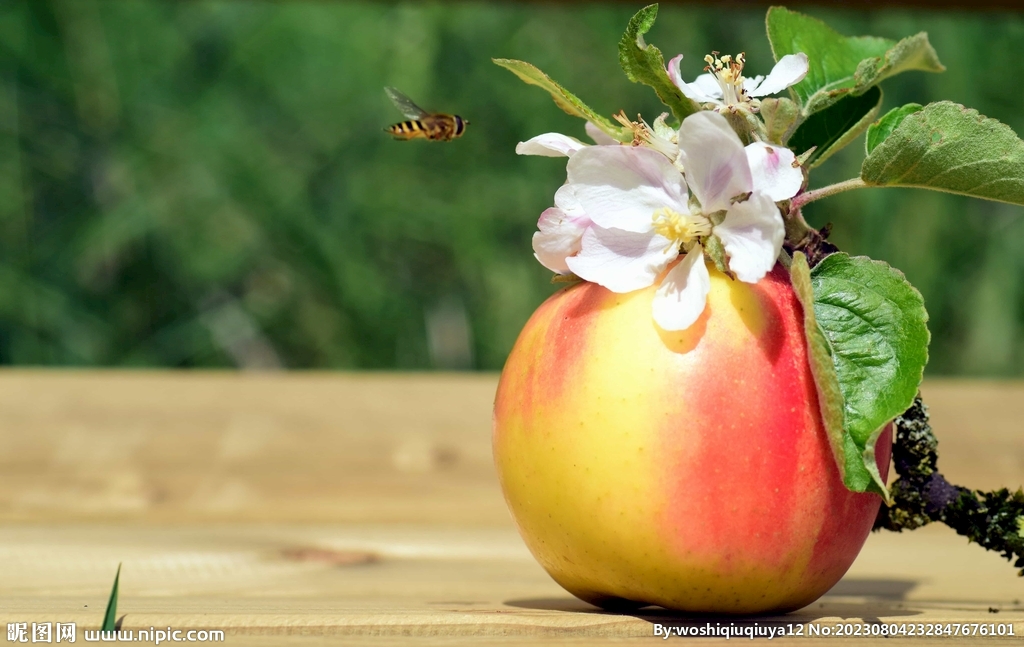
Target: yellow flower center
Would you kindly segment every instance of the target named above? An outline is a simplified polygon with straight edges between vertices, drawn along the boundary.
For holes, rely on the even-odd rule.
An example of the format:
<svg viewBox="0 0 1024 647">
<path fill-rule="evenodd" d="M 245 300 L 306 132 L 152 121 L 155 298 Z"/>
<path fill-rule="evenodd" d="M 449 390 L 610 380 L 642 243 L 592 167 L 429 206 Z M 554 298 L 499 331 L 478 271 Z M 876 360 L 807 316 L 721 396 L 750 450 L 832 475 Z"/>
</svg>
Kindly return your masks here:
<svg viewBox="0 0 1024 647">
<path fill-rule="evenodd" d="M 684 245 L 698 238 L 710 235 L 712 230 L 712 225 L 709 219 L 702 215 L 690 213 L 684 214 L 674 211 L 666 206 L 654 212 L 653 217 L 654 232 L 670 240 L 674 244 Z"/>
</svg>

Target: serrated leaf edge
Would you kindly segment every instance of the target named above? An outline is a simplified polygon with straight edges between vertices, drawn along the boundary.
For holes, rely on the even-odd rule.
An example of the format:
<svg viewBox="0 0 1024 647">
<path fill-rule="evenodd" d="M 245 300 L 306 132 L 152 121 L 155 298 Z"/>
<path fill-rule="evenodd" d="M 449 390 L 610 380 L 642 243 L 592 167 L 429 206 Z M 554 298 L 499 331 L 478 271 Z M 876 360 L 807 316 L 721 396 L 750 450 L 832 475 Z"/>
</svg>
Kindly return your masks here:
<svg viewBox="0 0 1024 647">
<path fill-rule="evenodd" d="M 670 79 L 666 70 L 663 55 L 657 47 L 647 44 L 643 36 L 650 30 L 656 19 L 659 7 L 657 3 L 643 7 L 632 16 L 623 35 L 620 39 L 618 47 L 618 55 L 620 66 L 629 80 L 635 83 L 643 83 L 653 89 L 661 102 L 670 109 L 675 117 L 681 122 L 686 117 L 699 111 L 699 106 L 680 91 Z M 649 82 L 633 73 L 631 62 L 644 66 L 646 62 L 636 55 L 639 53 L 651 53 L 658 61 L 657 69 L 653 71 L 659 82 L 664 88 Z M 662 90 L 667 90 L 668 95 Z"/>
<path fill-rule="evenodd" d="M 877 187 L 887 187 L 918 188 L 988 200 L 1007 204 L 1024 205 L 1024 202 L 1013 202 L 970 193 L 922 184 L 900 183 L 898 178 L 891 182 L 879 183 L 873 182 L 864 176 L 864 171 L 873 155 L 882 154 L 877 151 L 885 148 L 893 138 L 910 120 L 923 115 L 926 109 L 933 106 L 947 105 L 956 107 L 968 115 L 975 117 L 981 122 L 988 122 L 994 124 L 996 128 L 1006 131 L 1019 141 L 1023 141 L 1012 128 L 996 119 L 982 115 L 975 109 L 950 101 L 939 101 L 925 105 L 923 109 L 907 115 L 894 130 L 867 155 L 861 165 L 860 177 L 868 186 Z M 894 155 L 893 160 L 897 159 Z"/>
<path fill-rule="evenodd" d="M 870 264 L 881 267 L 905 283 L 907 287 L 911 290 L 923 306 L 924 299 L 919 290 L 911 284 L 902 271 L 883 261 L 865 256 L 853 256 L 840 252 L 829 257 L 845 258 L 851 261 L 866 261 Z M 884 485 L 875 460 L 875 446 L 881 433 L 891 421 L 890 419 L 869 435 L 866 441 L 863 454 L 865 466 L 876 480 L 876 484 Z M 915 375 L 915 381 L 919 387 L 923 380 L 924 370 L 929 358 L 928 348 L 931 338 L 930 330 L 925 324 L 925 333 L 926 337 L 920 371 Z M 901 413 L 911 406 L 917 393 L 916 388 L 905 403 L 895 406 Z M 927 324 L 929 317 L 926 309 L 924 309 L 924 318 L 922 323 Z M 887 488 L 883 495 L 887 503 L 891 503 Z M 826 257 L 818 267 L 829 261 Z M 885 297 L 887 301 L 893 301 Z"/>
<path fill-rule="evenodd" d="M 845 430 L 844 399 L 832 359 L 833 353 L 831 345 L 818 323 L 814 311 L 814 298 L 810 269 L 804 254 L 798 250 L 793 257 L 790 268 L 791 284 L 804 313 L 804 327 L 809 363 L 817 392 L 819 408 L 835 461 L 845 484 L 850 485 L 846 465 L 846 437 L 857 444 Z M 885 424 L 869 440 L 861 454 L 862 461 L 872 480 L 866 490 L 880 494 L 887 504 L 891 504 L 891 496 L 877 468 L 874 446 Z"/>
<path fill-rule="evenodd" d="M 830 346 L 827 339 L 817 323 L 813 307 L 814 300 L 809 266 L 805 255 L 798 250 L 793 256 L 790 266 L 790 278 L 792 286 L 803 311 L 804 330 L 809 362 L 816 389 L 819 409 L 833 455 L 844 482 L 848 481 L 845 458 L 845 433 L 843 425 L 843 399 L 837 376 L 832 363 Z"/>
</svg>

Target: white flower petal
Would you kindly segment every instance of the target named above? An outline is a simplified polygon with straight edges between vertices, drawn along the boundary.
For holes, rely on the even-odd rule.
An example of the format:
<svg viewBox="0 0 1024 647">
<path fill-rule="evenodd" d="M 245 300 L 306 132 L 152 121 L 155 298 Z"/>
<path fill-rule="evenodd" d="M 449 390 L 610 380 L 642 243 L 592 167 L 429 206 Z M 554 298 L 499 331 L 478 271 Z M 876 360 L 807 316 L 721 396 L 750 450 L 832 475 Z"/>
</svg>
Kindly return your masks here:
<svg viewBox="0 0 1024 647">
<path fill-rule="evenodd" d="M 589 218 L 587 218 L 586 213 L 576 197 L 574 188 L 568 184 L 563 184 L 556 192 L 554 196 L 554 204 L 572 219 L 587 219 L 585 224 L 589 224 Z"/>
<path fill-rule="evenodd" d="M 582 249 L 577 255 L 566 259 L 567 266 L 579 277 L 601 285 L 614 292 L 624 293 L 650 286 L 664 267 L 678 255 L 678 248 L 665 238 L 654 233 L 637 233 L 614 229 L 606 229 L 595 225 L 586 229 L 582 238 Z"/>
<path fill-rule="evenodd" d="M 588 223 L 583 219 L 573 219 L 558 207 L 552 207 L 543 212 L 538 222 L 539 231 L 535 233 L 532 240 L 535 256 L 540 263 L 550 270 L 560 274 L 565 274 L 570 271 L 565 258 L 572 256 L 581 250 L 581 239 Z"/>
<path fill-rule="evenodd" d="M 619 145 L 619 142 L 596 126 L 593 122 L 588 121 L 585 126 L 585 130 L 588 136 L 598 145 Z"/>
<path fill-rule="evenodd" d="M 728 266 L 742 282 L 755 283 L 774 267 L 780 253 L 785 233 L 785 227 L 779 210 L 770 197 L 761 193 L 753 193 L 748 200 L 733 205 L 729 210 L 723 222 L 714 228 L 714 232 L 724 245 L 728 258 Z"/>
<path fill-rule="evenodd" d="M 758 75 L 755 77 L 743 77 L 743 89 L 749 96 L 751 92 L 755 92 L 764 79 L 763 75 Z"/>
<path fill-rule="evenodd" d="M 698 76 L 690 86 L 699 89 L 699 91 L 708 97 L 707 101 L 714 103 L 721 104 L 723 97 L 722 87 L 714 74 L 709 73 L 705 73 Z"/>
<path fill-rule="evenodd" d="M 809 67 L 807 55 L 801 52 L 797 54 L 790 54 L 782 57 L 763 81 L 754 90 L 748 90 L 749 96 L 760 97 L 777 93 L 801 81 L 807 74 Z"/>
<path fill-rule="evenodd" d="M 713 85 L 707 83 L 702 77 L 712 77 L 710 74 L 701 75 L 692 85 L 687 83 L 681 78 L 680 63 L 684 55 L 680 54 L 670 60 L 666 66 L 666 70 L 671 80 L 687 98 L 700 103 L 721 103 L 722 94 L 721 89 L 717 82 L 712 78 Z"/>
<path fill-rule="evenodd" d="M 654 321 L 663 329 L 669 331 L 686 329 L 692 325 L 704 311 L 707 296 L 710 290 L 710 276 L 704 260 L 702 247 L 696 244 L 680 262 L 667 273 L 655 294 L 652 305 Z"/>
<path fill-rule="evenodd" d="M 562 157 L 571 156 L 579 150 L 588 146 L 575 138 L 558 133 L 547 133 L 537 136 L 525 142 L 520 142 L 516 147 L 516 153 L 520 155 L 532 155 L 554 157 Z"/>
<path fill-rule="evenodd" d="M 688 212 L 686 187 L 682 175 L 665 156 L 650 148 L 621 146 L 595 146 L 581 150 L 570 158 L 567 167 L 568 181 L 584 211 L 596 224 L 606 228 L 612 227 L 637 233 L 650 232 L 653 228 L 653 216 L 657 210 L 666 207 L 682 213 Z"/>
<path fill-rule="evenodd" d="M 803 172 L 799 166 L 794 166 L 796 156 L 789 148 L 763 143 L 752 143 L 745 148 L 753 182 L 753 191 L 765 193 L 774 201 L 786 200 L 795 196 L 802 186 L 804 178 Z"/>
<path fill-rule="evenodd" d="M 709 214 L 729 207 L 731 198 L 750 192 L 752 188 L 751 172 L 742 143 L 722 115 L 713 111 L 700 111 L 684 119 L 679 131 L 678 144 L 685 156 L 684 163 L 687 182 L 701 204 L 704 213 Z"/>
</svg>

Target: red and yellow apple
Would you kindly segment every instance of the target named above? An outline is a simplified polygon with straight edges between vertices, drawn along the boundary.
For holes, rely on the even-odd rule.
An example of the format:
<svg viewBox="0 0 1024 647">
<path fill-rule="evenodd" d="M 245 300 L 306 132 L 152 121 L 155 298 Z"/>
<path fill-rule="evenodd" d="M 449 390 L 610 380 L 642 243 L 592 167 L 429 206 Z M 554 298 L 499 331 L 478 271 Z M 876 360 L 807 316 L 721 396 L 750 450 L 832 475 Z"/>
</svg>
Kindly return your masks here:
<svg viewBox="0 0 1024 647">
<path fill-rule="evenodd" d="M 651 604 L 688 612 L 757 613 L 792 610 L 811 603 L 833 586 L 849 568 L 865 542 L 880 504 L 878 495 L 853 493 L 843 486 L 822 422 L 805 343 L 802 312 L 785 270 L 779 266 L 756 285 L 734 281 L 711 268 L 711 288 L 705 312 L 687 331 L 667 332 L 657 327 L 650 312 L 655 287 L 619 295 L 593 283 L 579 283 L 553 294 L 531 317 L 514 346 L 501 377 L 495 401 L 493 443 L 497 471 L 509 508 L 527 545 L 542 566 L 562 587 L 583 600 L 605 607 Z M 877 445 L 878 466 L 885 477 L 891 450 L 891 434 L 886 432 Z"/>
</svg>

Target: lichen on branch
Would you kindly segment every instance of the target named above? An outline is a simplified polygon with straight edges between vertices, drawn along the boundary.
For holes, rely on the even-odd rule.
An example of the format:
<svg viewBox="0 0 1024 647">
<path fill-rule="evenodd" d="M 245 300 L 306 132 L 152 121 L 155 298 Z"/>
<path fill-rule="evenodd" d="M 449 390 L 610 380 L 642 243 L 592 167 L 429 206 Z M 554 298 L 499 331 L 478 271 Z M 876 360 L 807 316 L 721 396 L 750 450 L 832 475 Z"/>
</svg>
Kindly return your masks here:
<svg viewBox="0 0 1024 647">
<path fill-rule="evenodd" d="M 1019 575 L 1024 576 L 1024 538 L 1021 533 L 1024 522 L 1024 492 L 1020 488 L 1014 492 L 1004 488 L 989 493 L 950 484 L 938 470 L 937 440 L 930 426 L 927 409 L 919 395 L 908 410 L 894 421 L 896 436 L 893 448 L 893 462 L 899 477 L 890 488 L 895 504 L 880 509 L 873 530 L 883 529 L 897 532 L 915 529 L 933 522 L 942 522 L 986 549 L 998 552 L 1019 570 Z"/>
</svg>

